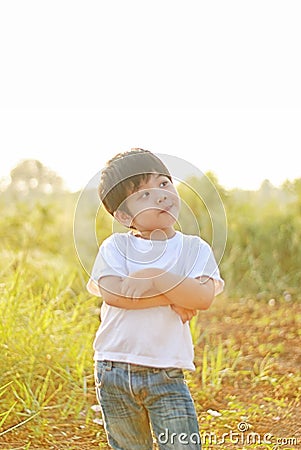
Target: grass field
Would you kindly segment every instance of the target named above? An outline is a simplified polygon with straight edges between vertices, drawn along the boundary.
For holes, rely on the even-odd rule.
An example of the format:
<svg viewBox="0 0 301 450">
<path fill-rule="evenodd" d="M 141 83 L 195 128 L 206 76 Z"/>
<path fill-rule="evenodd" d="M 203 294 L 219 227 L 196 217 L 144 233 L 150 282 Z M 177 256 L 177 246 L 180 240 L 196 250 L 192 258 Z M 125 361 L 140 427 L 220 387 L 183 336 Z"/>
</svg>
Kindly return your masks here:
<svg viewBox="0 0 301 450">
<path fill-rule="evenodd" d="M 221 268 L 227 287 L 225 293 L 218 297 L 208 311 L 202 312 L 190 323 L 195 346 L 196 372 L 185 374 L 196 404 L 204 449 L 301 449 L 301 404 L 301 355 L 300 260 L 300 204 L 276 210 L 273 202 L 257 216 L 248 196 L 243 205 L 234 202 L 234 197 L 226 196 L 229 225 L 228 243 Z M 67 195 L 63 197 L 47 200 L 47 204 L 26 202 L 16 203 L 0 198 L 1 275 L 0 282 L 0 448 L 14 450 L 38 449 L 43 450 L 108 449 L 94 390 L 92 342 L 99 323 L 100 300 L 89 295 L 86 290 L 87 275 L 80 265 L 74 248 L 72 222 L 76 197 Z M 101 228 L 104 234 L 109 232 L 102 221 Z M 80 229 L 84 236 L 86 228 L 84 222 Z"/>
<path fill-rule="evenodd" d="M 13 285 L 7 287 L 14 293 L 1 308 L 2 325 L 1 330 L 1 391 L 0 440 L 2 449 L 88 449 L 107 448 L 100 415 L 93 407 L 96 403 L 93 384 L 92 341 L 98 322 L 97 299 L 89 297 L 80 287 L 84 280 L 75 275 L 68 280 L 59 278 L 55 289 L 50 283 L 36 297 L 30 286 L 31 280 L 16 275 Z M 300 409 L 301 379 L 299 370 L 301 359 L 300 337 L 301 319 L 299 303 L 291 299 L 272 299 L 268 302 L 258 302 L 255 298 L 235 299 L 220 296 L 208 311 L 199 313 L 198 318 L 191 324 L 193 337 L 195 342 L 197 371 L 186 374 L 197 408 L 204 448 L 230 448 L 297 449 L 301 442 L 300 428 L 301 418 Z M 9 294 L 2 285 L 2 293 Z"/>
</svg>

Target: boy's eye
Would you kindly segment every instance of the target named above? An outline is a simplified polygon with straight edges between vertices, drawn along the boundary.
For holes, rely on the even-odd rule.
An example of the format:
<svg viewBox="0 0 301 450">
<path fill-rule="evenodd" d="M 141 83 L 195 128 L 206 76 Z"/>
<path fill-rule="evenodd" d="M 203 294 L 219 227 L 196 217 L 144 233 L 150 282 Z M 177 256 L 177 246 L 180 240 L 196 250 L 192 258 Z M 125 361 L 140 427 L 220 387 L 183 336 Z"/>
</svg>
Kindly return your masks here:
<svg viewBox="0 0 301 450">
<path fill-rule="evenodd" d="M 168 181 L 164 181 L 160 183 L 160 187 L 166 187 L 164 186 L 168 185 Z"/>
</svg>

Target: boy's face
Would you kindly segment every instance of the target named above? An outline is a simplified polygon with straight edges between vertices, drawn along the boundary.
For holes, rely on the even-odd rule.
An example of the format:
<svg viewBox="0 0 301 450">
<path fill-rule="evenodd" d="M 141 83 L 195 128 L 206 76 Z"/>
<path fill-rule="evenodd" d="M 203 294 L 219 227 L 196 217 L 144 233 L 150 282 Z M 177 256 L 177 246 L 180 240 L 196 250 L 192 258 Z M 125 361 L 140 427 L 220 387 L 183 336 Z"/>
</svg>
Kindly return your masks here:
<svg viewBox="0 0 301 450">
<path fill-rule="evenodd" d="M 156 174 L 151 174 L 147 182 L 142 183 L 137 191 L 127 197 L 126 202 L 127 209 L 130 213 L 128 220 L 127 226 L 134 226 L 140 233 L 146 237 L 150 237 L 151 233 L 156 230 L 162 230 L 168 238 L 174 234 L 174 225 L 178 218 L 180 206 L 180 199 L 174 186 L 167 176 Z"/>
</svg>

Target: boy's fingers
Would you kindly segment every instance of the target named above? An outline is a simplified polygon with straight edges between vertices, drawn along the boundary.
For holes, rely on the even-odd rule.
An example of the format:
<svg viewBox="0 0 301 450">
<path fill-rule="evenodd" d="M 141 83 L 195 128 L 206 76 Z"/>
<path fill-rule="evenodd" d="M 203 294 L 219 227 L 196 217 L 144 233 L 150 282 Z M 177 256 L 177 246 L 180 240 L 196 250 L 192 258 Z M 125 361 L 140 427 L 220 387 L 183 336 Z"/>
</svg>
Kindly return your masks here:
<svg viewBox="0 0 301 450">
<path fill-rule="evenodd" d="M 121 291 L 120 289 L 121 294 L 125 296 L 128 289 L 128 287 L 125 281 L 123 281 L 121 285 Z"/>
<path fill-rule="evenodd" d="M 132 300 L 134 301 L 138 301 L 138 300 L 140 296 L 138 291 L 137 290 L 133 290 L 132 295 Z"/>
</svg>

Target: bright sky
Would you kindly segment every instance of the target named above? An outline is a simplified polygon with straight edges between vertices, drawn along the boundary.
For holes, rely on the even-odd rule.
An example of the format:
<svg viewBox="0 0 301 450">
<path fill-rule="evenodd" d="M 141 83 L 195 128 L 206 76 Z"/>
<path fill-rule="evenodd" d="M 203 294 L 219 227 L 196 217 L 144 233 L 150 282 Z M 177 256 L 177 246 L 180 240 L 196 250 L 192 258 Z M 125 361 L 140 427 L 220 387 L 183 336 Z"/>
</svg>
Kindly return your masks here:
<svg viewBox="0 0 301 450">
<path fill-rule="evenodd" d="M 213 170 L 224 187 L 257 188 L 266 177 L 277 186 L 284 181 L 301 177 L 301 61 L 300 57 L 301 25 L 301 0 L 268 0 L 238 1 L 119 0 L 104 1 L 98 0 L 1 0 L 0 5 L 0 178 L 7 175 L 20 160 L 30 158 L 38 159 L 65 179 L 67 186 L 74 191 L 83 187 L 114 153 L 138 147 L 183 158 L 203 171 Z"/>
</svg>

